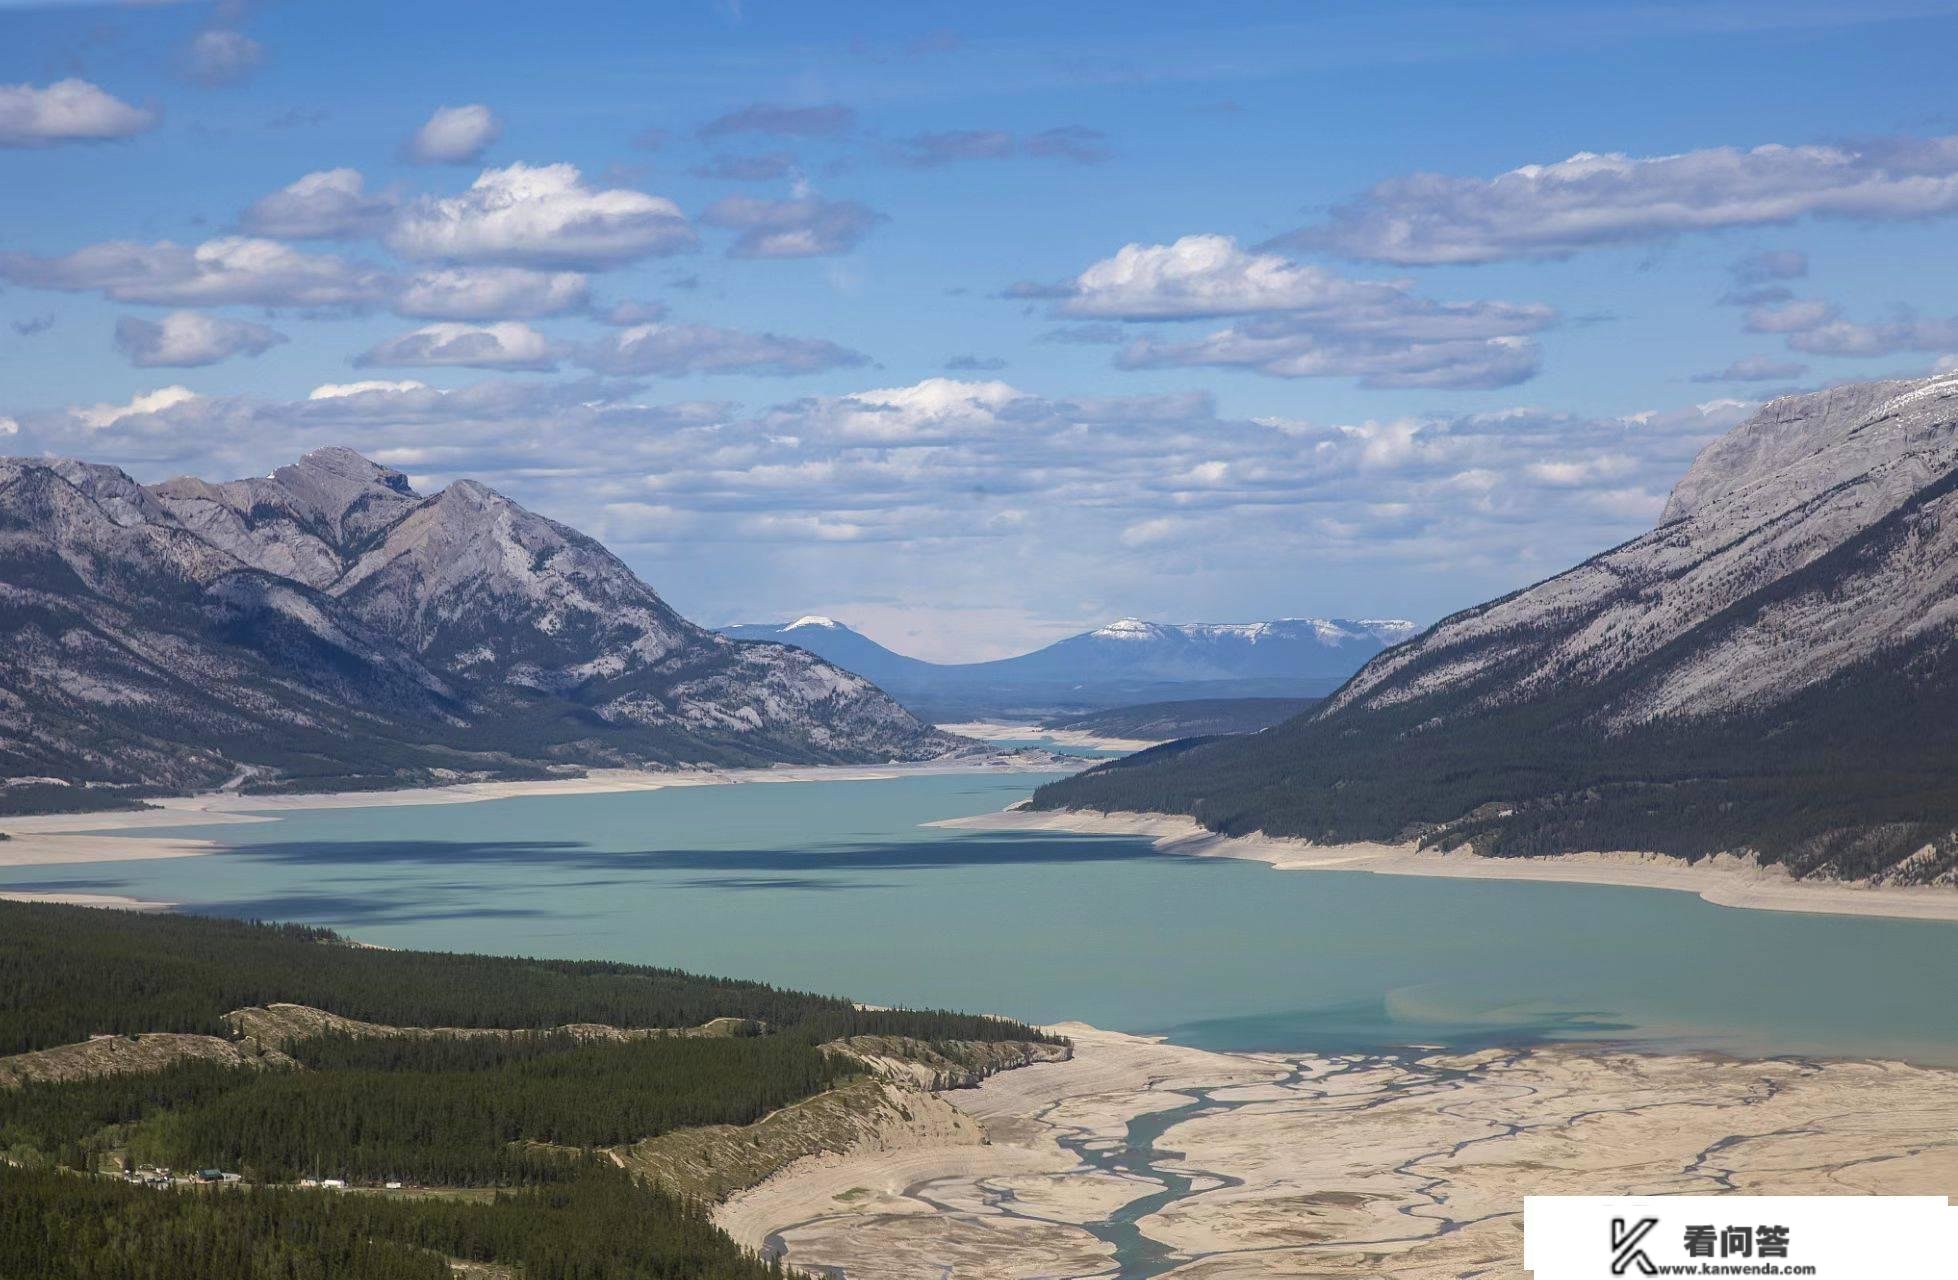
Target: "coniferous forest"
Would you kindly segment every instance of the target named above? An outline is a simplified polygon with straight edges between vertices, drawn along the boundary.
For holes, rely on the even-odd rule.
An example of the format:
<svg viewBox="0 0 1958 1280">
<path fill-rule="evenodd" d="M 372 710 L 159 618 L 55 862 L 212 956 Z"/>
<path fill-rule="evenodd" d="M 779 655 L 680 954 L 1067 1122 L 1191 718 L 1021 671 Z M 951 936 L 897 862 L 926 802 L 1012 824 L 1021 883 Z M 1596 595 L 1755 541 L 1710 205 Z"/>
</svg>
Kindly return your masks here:
<svg viewBox="0 0 1958 1280">
<path fill-rule="evenodd" d="M 692 1202 L 636 1181 L 597 1151 L 700 1125 L 743 1125 L 861 1075 L 862 1065 L 823 1046 L 851 1035 L 903 1036 L 926 1042 L 1055 1039 L 1011 1021 L 943 1011 L 862 1010 L 846 1000 L 642 966 L 378 950 L 356 946 L 322 929 L 0 901 L 0 1056 L 113 1035 L 184 1031 L 233 1037 L 223 1013 L 253 1004 L 294 1003 L 389 1026 L 506 1029 L 510 1034 L 357 1036 L 332 1031 L 285 1044 L 259 1068 L 189 1060 L 146 1071 L 0 1086 L 0 1277 L 171 1280 L 181 1277 L 389 1280 L 449 1275 L 448 1259 L 489 1264 L 530 1280 L 769 1276 L 780 1270 L 742 1253 Z M 730 1016 L 760 1024 L 761 1034 L 594 1038 L 554 1029 L 577 1023 L 682 1030 Z M 242 1180 L 205 1188 L 155 1188 L 122 1181 L 117 1170 L 136 1165 L 235 1172 Z M 435 1194 L 339 1193 L 294 1184 L 328 1177 L 370 1187 L 397 1181 Z"/>
</svg>

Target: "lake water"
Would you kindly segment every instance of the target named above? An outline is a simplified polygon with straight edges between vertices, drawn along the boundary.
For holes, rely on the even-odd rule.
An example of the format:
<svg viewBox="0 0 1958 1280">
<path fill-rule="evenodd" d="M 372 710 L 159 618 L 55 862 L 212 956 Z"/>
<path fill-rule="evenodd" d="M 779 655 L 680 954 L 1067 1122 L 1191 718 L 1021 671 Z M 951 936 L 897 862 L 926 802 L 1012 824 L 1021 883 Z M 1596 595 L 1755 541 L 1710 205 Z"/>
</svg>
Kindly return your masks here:
<svg viewBox="0 0 1958 1280">
<path fill-rule="evenodd" d="M 1598 1038 L 1752 1053 L 1887 1055 L 1958 1064 L 1958 925 L 1722 909 L 1680 892 L 1275 870 L 1254 862 L 1162 856 L 1136 838 L 933 830 L 921 822 L 998 810 L 1027 794 L 1041 776 L 967 774 L 849 782 L 767 783 L 426 806 L 296 811 L 270 822 L 171 830 L 225 843 L 216 856 L 0 870 L 5 887 L 105 892 L 184 903 L 188 910 L 325 924 L 383 945 L 638 961 L 771 981 L 875 1002 L 996 1011 L 1040 1022 L 1072 1018 L 1214 1048 L 1336 1050 Z"/>
</svg>

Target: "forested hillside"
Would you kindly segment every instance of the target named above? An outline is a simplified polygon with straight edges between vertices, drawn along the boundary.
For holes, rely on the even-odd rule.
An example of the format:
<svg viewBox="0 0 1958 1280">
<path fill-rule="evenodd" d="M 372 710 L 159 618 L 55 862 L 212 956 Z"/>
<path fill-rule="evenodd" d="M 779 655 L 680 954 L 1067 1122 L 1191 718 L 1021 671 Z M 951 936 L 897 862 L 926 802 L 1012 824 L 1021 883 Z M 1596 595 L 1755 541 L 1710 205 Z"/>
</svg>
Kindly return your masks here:
<svg viewBox="0 0 1958 1280">
<path fill-rule="evenodd" d="M 78 1280 L 446 1276 L 450 1259 L 486 1264 L 504 1275 L 590 1280 L 660 1277 L 738 1280 L 779 1273 L 714 1230 L 699 1207 L 633 1179 L 618 1153 L 653 1138 L 705 1126 L 743 1126 L 837 1088 L 866 1089 L 871 1060 L 854 1045 L 911 1046 L 929 1071 L 950 1060 L 1021 1061 L 1006 1042 L 1059 1042 L 1010 1020 L 937 1011 L 865 1010 L 838 998 L 641 966 L 380 950 L 358 946 L 321 929 L 0 901 L 0 1054 L 30 1054 L 98 1036 L 172 1032 L 155 1058 L 75 1055 L 53 1079 L 0 1071 L 0 1277 L 74 1277 Z M 270 1026 L 279 1017 L 328 1029 L 270 1043 L 237 1028 Z M 223 1038 L 220 1058 L 168 1053 L 197 1034 Z M 125 1181 L 122 1169 L 177 1169 L 163 1188 Z M 235 1174 L 236 1181 L 184 1187 L 183 1169 Z M 342 1192 L 294 1184 L 331 1179 L 365 1189 Z"/>
</svg>

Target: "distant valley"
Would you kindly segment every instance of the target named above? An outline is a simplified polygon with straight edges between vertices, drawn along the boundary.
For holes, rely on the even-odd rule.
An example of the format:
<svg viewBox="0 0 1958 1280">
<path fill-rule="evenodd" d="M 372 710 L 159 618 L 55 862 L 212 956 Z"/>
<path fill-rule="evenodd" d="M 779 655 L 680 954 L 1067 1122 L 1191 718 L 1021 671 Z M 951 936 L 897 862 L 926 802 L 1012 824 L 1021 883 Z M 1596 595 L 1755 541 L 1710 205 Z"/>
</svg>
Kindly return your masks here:
<svg viewBox="0 0 1958 1280">
<path fill-rule="evenodd" d="M 1241 624 L 1174 624 L 1123 619 L 1013 658 L 962 664 L 934 663 L 898 654 L 834 619 L 811 615 L 784 624 L 749 624 L 720 628 L 725 636 L 795 645 L 868 678 L 922 717 L 939 723 L 999 717 L 1038 720 L 1147 703 L 1200 699 L 1305 698 L 1328 694 L 1380 651 L 1417 633 L 1418 625 L 1405 620 L 1291 619 Z"/>
</svg>

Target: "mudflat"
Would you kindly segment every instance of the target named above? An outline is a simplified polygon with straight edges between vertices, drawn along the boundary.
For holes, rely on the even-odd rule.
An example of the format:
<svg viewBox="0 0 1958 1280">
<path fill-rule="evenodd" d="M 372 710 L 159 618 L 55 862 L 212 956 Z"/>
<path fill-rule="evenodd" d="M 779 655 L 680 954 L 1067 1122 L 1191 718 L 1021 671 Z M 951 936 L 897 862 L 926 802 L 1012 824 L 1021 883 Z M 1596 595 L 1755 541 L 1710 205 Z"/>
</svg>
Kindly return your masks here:
<svg viewBox="0 0 1958 1280">
<path fill-rule="evenodd" d="M 1024 1067 L 942 1096 L 979 1122 L 988 1141 L 808 1158 L 720 1207 L 716 1219 L 745 1245 L 778 1250 L 800 1267 L 843 1267 L 853 1279 L 949 1274 L 970 1279 L 1106 1275 L 1220 1277 L 1521 1275 L 1521 1208 L 1525 1193 L 1949 1194 L 1958 1184 L 1958 1072 L 1879 1061 L 1745 1060 L 1698 1054 L 1663 1055 L 1560 1047 L 1373 1058 L 1213 1053 L 1069 1023 L 1073 1061 Z"/>
</svg>

